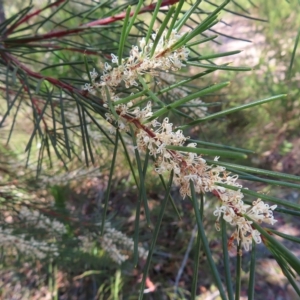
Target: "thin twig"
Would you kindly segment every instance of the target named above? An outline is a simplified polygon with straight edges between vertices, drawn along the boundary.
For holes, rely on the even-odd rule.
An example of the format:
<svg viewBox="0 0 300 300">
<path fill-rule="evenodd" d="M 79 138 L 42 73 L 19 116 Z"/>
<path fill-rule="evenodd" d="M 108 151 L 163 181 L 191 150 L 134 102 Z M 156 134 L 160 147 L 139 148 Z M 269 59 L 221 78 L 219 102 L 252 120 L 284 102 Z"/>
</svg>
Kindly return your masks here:
<svg viewBox="0 0 300 300">
<path fill-rule="evenodd" d="M 6 53 L 1 55 L 3 58 L 7 63 L 11 62 L 15 65 L 19 67 L 19 68 L 30 76 L 37 79 L 43 79 L 49 82 L 55 86 L 56 86 L 73 93 L 74 92 L 80 94 L 84 96 L 87 96 L 87 92 L 83 90 L 80 90 L 76 88 L 69 84 L 63 82 L 55 78 L 47 76 L 43 76 L 42 74 L 32 71 L 32 70 L 22 63 L 15 57 L 10 54 Z"/>
</svg>

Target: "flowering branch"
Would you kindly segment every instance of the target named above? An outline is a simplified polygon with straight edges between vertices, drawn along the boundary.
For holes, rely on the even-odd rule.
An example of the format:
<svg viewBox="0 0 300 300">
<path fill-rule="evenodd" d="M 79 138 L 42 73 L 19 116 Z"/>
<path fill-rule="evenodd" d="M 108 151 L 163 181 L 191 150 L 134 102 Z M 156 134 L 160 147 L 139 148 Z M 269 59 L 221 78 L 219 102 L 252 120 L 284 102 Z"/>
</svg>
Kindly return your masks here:
<svg viewBox="0 0 300 300">
<path fill-rule="evenodd" d="M 115 67 L 105 62 L 103 74 L 97 82 L 98 74 L 94 69 L 90 74 L 91 83 L 86 84 L 84 89 L 92 93 L 99 91 L 104 101 L 104 106 L 109 108 L 110 112 L 106 114 L 107 121 L 117 124 L 119 130 L 129 131 L 129 125 L 133 124 L 136 128 L 137 150 L 149 153 L 155 160 L 155 171 L 159 174 L 174 171 L 174 184 L 180 187 L 180 193 L 183 198 L 187 196 L 191 197 L 190 180 L 194 183 L 195 192 L 200 193 L 212 192 L 222 203 L 213 213 L 217 217 L 215 229 L 220 230 L 219 221 L 221 217 L 231 225 L 237 227 L 230 240 L 236 240 L 239 245 L 240 241 L 245 250 L 249 250 L 253 238 L 256 243 L 261 243 L 260 232 L 251 227 L 252 221 L 247 220 L 244 215 L 248 216 L 257 222 L 265 222 L 273 225 L 276 221 L 273 217 L 273 211 L 276 205 L 270 207 L 259 199 L 253 202 L 252 206 L 244 204 L 242 200 L 244 196 L 240 189 L 242 187 L 237 181 L 238 175 L 230 176 L 223 167 L 217 165 L 208 165 L 201 155 L 195 153 L 168 149 L 169 146 L 183 146 L 187 139 L 181 130 L 173 131 L 173 124 L 165 117 L 161 123 L 153 115 L 151 101 L 147 104 L 145 108 L 141 109 L 132 101 L 116 104 L 122 102 L 117 94 L 116 89 L 121 83 L 125 83 L 126 88 L 138 85 L 139 78 L 146 74 L 156 75 L 158 70 L 167 72 L 180 70 L 188 59 L 189 50 L 183 46 L 176 48 L 177 41 L 181 39 L 181 35 L 173 30 L 168 40 L 166 31 L 162 34 L 154 51 L 153 50 L 153 42 L 146 43 L 144 37 L 140 42 L 140 46 L 133 46 L 130 52 L 130 56 L 118 64 L 118 57 L 111 53 L 112 61 Z M 239 189 L 235 190 L 222 187 L 218 184 L 225 184 Z M 191 143 L 186 146 L 196 148 L 196 143 Z M 156 32 L 151 39 L 156 40 Z M 218 156 L 214 160 L 218 162 Z"/>
</svg>

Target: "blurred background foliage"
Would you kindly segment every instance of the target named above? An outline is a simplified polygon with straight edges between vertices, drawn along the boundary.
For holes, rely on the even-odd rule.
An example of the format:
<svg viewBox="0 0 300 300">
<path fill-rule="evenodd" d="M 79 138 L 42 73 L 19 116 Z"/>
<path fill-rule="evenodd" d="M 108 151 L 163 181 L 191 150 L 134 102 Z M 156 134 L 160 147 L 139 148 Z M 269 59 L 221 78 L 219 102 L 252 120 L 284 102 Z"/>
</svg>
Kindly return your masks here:
<svg viewBox="0 0 300 300">
<path fill-rule="evenodd" d="M 71 94 L 54 87 L 53 92 L 58 103 L 62 98 L 70 100 L 65 109 L 65 115 L 72 133 L 70 140 L 75 154 L 70 161 L 59 160 L 51 149 L 51 160 L 45 159 L 41 167 L 39 159 L 51 141 L 51 131 L 45 140 L 32 139 L 31 151 L 23 153 L 35 127 L 32 123 L 32 107 L 23 105 L 17 118 L 12 112 L 2 125 L 0 139 L 0 179 L 1 223 L 13 228 L 19 234 L 28 232 L 21 220 L 15 221 L 24 206 L 45 216 L 52 222 L 57 221 L 64 226 L 63 242 L 59 243 L 58 235 L 47 236 L 48 242 L 57 242 L 61 245 L 56 258 L 37 260 L 16 252 L 6 253 L 1 250 L 1 298 L 6 299 L 136 299 L 142 266 L 135 269 L 130 261 L 120 266 L 112 262 L 99 242 L 100 238 L 95 228 L 107 184 L 113 147 L 106 134 L 112 138 L 103 120 L 97 119 L 98 127 L 91 121 L 86 133 L 94 153 L 89 153 L 89 167 L 85 166 L 85 155 L 90 149 L 83 149 L 82 131 L 79 125 L 76 106 Z M 193 87 L 229 80 L 231 84 L 219 93 L 204 97 L 203 113 L 210 113 L 278 94 L 288 94 L 287 99 L 269 103 L 236 113 L 195 127 L 189 133 L 191 138 L 254 150 L 246 164 L 262 167 L 272 170 L 300 175 L 300 101 L 299 94 L 300 70 L 299 47 L 296 51 L 292 66 L 291 61 L 300 24 L 299 1 L 247 0 L 237 0 L 231 2 L 222 15 L 222 20 L 210 34 L 219 34 L 218 39 L 201 49 L 201 54 L 239 50 L 244 51 L 230 58 L 234 66 L 250 66 L 254 70 L 247 72 L 231 72 L 219 70 L 194 82 Z M 17 47 L 13 38 L 29 38 L 37 33 L 41 35 L 53 30 L 63 30 L 123 12 L 131 1 L 106 1 L 82 2 L 66 1 L 59 10 L 54 7 L 36 16 L 35 25 L 10 36 L 11 53 L 35 72 L 58 79 L 67 84 L 71 82 L 80 91 L 88 79 L 83 57 L 86 53 L 88 64 L 101 70 L 101 64 L 110 58 L 110 53 L 117 53 L 122 27 L 121 23 L 112 23 L 100 29 L 95 26 L 86 33 L 75 34 L 63 39 L 57 37 L 50 46 L 47 41 L 37 41 L 35 46 L 20 41 Z M 182 202 L 176 188 L 171 191 L 181 215 L 180 221 L 171 207 L 167 208 L 153 261 L 153 266 L 147 287 L 154 292 L 145 295 L 145 299 L 189 299 L 195 243 L 193 237 L 195 233 L 193 212 L 190 202 Z M 133 236 L 135 207 L 137 196 L 135 182 L 124 154 L 119 151 L 109 200 L 108 215 L 113 226 L 129 236 Z M 259 267 L 257 273 L 256 299 L 297 299 L 281 271 L 267 251 L 261 247 L 258 252 Z M 156 218 L 159 212 L 159 205 L 164 194 L 158 177 L 149 168 L 146 182 L 152 219 Z M 212 281 L 202 252 L 199 278 L 198 299 L 217 299 L 218 293 Z M 214 257 L 222 270 L 220 241 L 214 228 L 214 219 L 207 219 L 205 223 Z M 7 20 L 29 5 L 28 1 L 2 1 Z M 135 45 L 137 38 L 144 36 L 147 31 L 145 24 L 151 15 L 144 14 L 133 30 L 128 42 Z M 272 190 L 262 184 L 257 184 L 259 189 L 276 194 L 299 204 L 299 193 L 285 189 Z M 18 91 L 14 90 L 18 67 L 13 67 L 11 76 L 7 76 L 6 69 L 1 69 L 2 81 L 12 88 L 14 96 Z M 278 226 L 285 227 L 292 234 L 299 237 L 299 233 L 291 223 L 300 225 L 290 216 L 284 216 Z M 52 88 L 50 83 L 37 78 L 28 83 L 37 93 Z M 0 104 L 0 121 L 8 105 L 5 99 L 14 97 L 2 86 Z M 151 235 L 142 217 L 141 228 L 141 246 L 146 245 Z M 36 239 L 46 236 L 46 232 L 34 231 L 34 225 L 28 229 Z M 203 1 L 203 10 L 211 10 L 213 4 L 221 1 Z M 48 1 L 31 1 L 35 9 L 46 6 Z M 104 114 L 91 96 L 95 112 Z M 63 150 L 64 140 L 59 148 L 60 155 L 69 156 Z M 48 52 L 52 45 L 59 45 L 59 50 Z M 214 210 L 214 205 L 206 207 L 207 215 Z M 241 283 L 244 291 L 247 287 L 247 278 Z M 219 58 L 217 63 L 227 63 L 228 59 Z M 250 266 L 244 265 L 242 271 L 247 272 Z M 177 293 L 173 292 L 174 281 L 177 285 Z M 182 264 L 186 252 L 188 256 L 186 263 Z M 97 118 L 92 112 L 87 118 Z M 154 90 L 161 87 L 155 82 Z M 172 122 L 181 122 L 179 117 Z M 162 13 L 157 20 L 164 19 Z M 15 131 L 11 135 L 12 124 Z"/>
<path fill-rule="evenodd" d="M 273 1 L 266 1 L 252 5 L 247 1 L 241 1 L 242 7 L 247 7 L 251 14 L 267 21 L 266 23 L 239 18 L 231 15 L 230 23 L 231 27 L 223 26 L 225 32 L 244 39 L 250 39 L 252 43 L 233 41 L 225 37 L 223 47 L 227 49 L 243 49 L 242 53 L 236 56 L 234 62 L 242 62 L 253 67 L 253 72 L 241 73 L 219 72 L 216 77 L 229 79 L 231 83 L 221 105 L 226 108 L 234 106 L 241 102 L 246 103 L 254 99 L 259 99 L 268 95 L 275 95 L 279 93 L 288 93 L 288 98 L 274 104 L 267 104 L 253 109 L 230 115 L 222 122 L 217 122 L 210 132 L 210 141 L 224 139 L 224 143 L 228 143 L 232 145 L 241 146 L 254 150 L 256 153 L 252 163 L 276 170 L 290 173 L 299 174 L 299 158 L 295 152 L 299 145 L 298 133 L 299 123 L 299 47 L 296 54 L 292 69 L 290 64 L 298 30 L 300 24 L 299 5 L 296 1 L 282 1 L 273 6 Z"/>
</svg>

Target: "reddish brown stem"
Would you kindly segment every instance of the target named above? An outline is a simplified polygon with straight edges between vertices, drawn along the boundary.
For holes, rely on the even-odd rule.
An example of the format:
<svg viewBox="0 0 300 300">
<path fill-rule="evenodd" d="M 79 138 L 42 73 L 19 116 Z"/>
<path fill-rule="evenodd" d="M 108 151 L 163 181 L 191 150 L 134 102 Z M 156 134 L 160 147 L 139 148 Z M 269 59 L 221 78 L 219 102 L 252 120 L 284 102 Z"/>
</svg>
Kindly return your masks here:
<svg viewBox="0 0 300 300">
<path fill-rule="evenodd" d="M 154 132 L 146 126 L 141 123 L 139 119 L 132 117 L 129 115 L 120 115 L 121 117 L 125 119 L 130 123 L 134 124 L 136 127 L 137 128 L 142 130 L 147 133 L 149 137 L 156 139 L 154 140 L 159 140 Z M 167 150 L 172 156 L 172 157 L 177 159 L 182 162 L 182 167 L 185 167 L 186 164 L 184 160 L 179 156 L 175 150 Z M 119 111 L 117 110 L 116 111 L 119 115 Z"/>
<path fill-rule="evenodd" d="M 1 56 L 5 59 L 7 63 L 12 62 L 27 74 L 32 77 L 35 78 L 39 79 L 43 79 L 49 82 L 55 86 L 59 87 L 73 93 L 74 92 L 81 94 L 85 96 L 86 96 L 88 92 L 80 90 L 55 78 L 47 76 L 43 76 L 42 74 L 35 72 L 30 69 L 22 63 L 16 58 L 10 54 L 6 53 Z"/>
<path fill-rule="evenodd" d="M 81 32 L 92 27 L 110 24 L 119 20 L 121 20 L 125 18 L 126 14 L 125 12 L 122 13 L 115 16 L 109 17 L 80 25 L 78 28 L 64 30 L 58 31 L 52 31 L 48 33 L 41 35 L 37 35 L 32 37 L 26 38 L 15 39 L 12 41 L 9 42 L 11 43 L 29 43 L 35 41 L 44 40 L 52 38 L 57 38 L 68 35 Z M 139 13 L 140 14 L 151 11 L 153 11 L 156 5 L 156 3 L 147 6 L 142 9 Z M 161 7 L 172 5 L 178 2 L 180 0 L 164 0 L 161 5 Z M 134 12 L 132 12 L 131 15 L 132 16 Z M 6 41 L 7 44 L 9 41 Z"/>
<path fill-rule="evenodd" d="M 48 76 L 44 76 L 39 73 L 35 72 L 31 70 L 16 58 L 10 54 L 6 53 L 2 55 L 3 59 L 8 63 L 6 64 L 12 63 L 17 66 L 27 74 L 32 77 L 35 78 L 39 79 L 43 79 L 49 82 L 54 85 L 54 86 L 59 87 L 72 93 L 76 92 L 84 96 L 85 96 L 89 93 L 86 91 L 77 89 L 72 86 L 61 81 L 55 78 L 50 77 Z M 32 104 L 35 108 L 36 109 L 38 114 L 41 115 L 41 110 L 39 106 L 38 105 L 39 100 L 36 99 L 31 97 Z M 44 118 L 42 116 L 42 121 L 44 125 L 45 131 L 48 129 L 47 124 Z M 24 88 L 28 94 L 28 88 L 24 83 L 22 79 L 18 77 L 20 81 L 24 86 Z"/>
</svg>

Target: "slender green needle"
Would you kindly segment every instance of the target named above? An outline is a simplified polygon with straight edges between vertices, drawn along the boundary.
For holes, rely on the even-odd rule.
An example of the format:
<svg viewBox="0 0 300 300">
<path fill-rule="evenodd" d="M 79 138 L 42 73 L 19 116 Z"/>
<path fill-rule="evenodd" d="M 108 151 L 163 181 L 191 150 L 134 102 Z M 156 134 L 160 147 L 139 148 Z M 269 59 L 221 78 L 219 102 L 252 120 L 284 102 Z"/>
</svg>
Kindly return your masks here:
<svg viewBox="0 0 300 300">
<path fill-rule="evenodd" d="M 147 84 L 143 78 L 141 77 L 143 76 L 138 75 L 139 80 L 141 83 L 143 87 L 146 92 L 154 102 L 158 103 L 162 106 L 165 106 L 164 102 L 159 99 L 149 88 Z"/>
<path fill-rule="evenodd" d="M 299 276 L 300 274 L 300 262 L 299 258 L 294 255 L 289 249 L 284 246 L 282 242 L 280 242 L 277 240 L 264 229 L 248 216 L 244 215 L 245 218 L 253 222 L 251 225 L 260 232 L 263 237 L 265 238 L 264 242 L 266 246 L 269 250 L 273 252 L 274 251 L 278 252 L 280 254 L 280 258 L 284 259 L 297 273 Z"/>
<path fill-rule="evenodd" d="M 126 40 L 130 32 L 133 25 L 140 10 L 142 5 L 144 2 L 144 0 L 139 0 L 139 1 L 136 8 L 134 13 L 130 20 L 130 22 L 127 27 L 127 30 L 125 36 L 125 40 Z"/>
<path fill-rule="evenodd" d="M 174 200 L 171 194 L 170 193 L 169 200 L 170 201 L 173 208 L 176 214 L 180 221 L 182 219 L 179 212 Z M 163 185 L 165 190 L 167 189 L 167 187 L 164 180 L 163 176 L 159 174 L 159 176 Z"/>
<path fill-rule="evenodd" d="M 168 111 L 188 102 L 194 99 L 205 95 L 216 91 L 230 84 L 228 83 L 230 82 L 223 82 L 225 83 L 216 84 L 209 87 L 203 89 L 197 92 L 187 96 L 179 100 L 160 109 L 154 113 L 152 117 L 146 120 L 146 122 L 149 122 L 167 113 Z M 186 126 L 182 126 L 180 127 L 184 127 Z"/>
<path fill-rule="evenodd" d="M 200 155 L 206 155 L 217 156 L 228 157 L 246 159 L 247 157 L 247 155 L 243 153 L 239 153 L 231 151 L 219 150 L 209 149 L 201 148 L 197 148 L 182 146 L 166 146 L 167 149 L 184 152 L 196 153 Z"/>
<path fill-rule="evenodd" d="M 248 300 L 254 300 L 255 292 L 255 275 L 256 257 L 256 243 L 253 239 L 252 241 L 251 257 L 250 266 L 249 276 L 248 291 Z"/>
<path fill-rule="evenodd" d="M 63 128 L 64 135 L 65 139 L 65 144 L 69 160 L 71 158 L 71 154 L 70 149 L 69 139 L 67 131 L 67 126 L 65 118 L 64 102 L 62 96 L 62 89 L 60 89 L 60 95 L 59 99 L 60 103 L 61 121 Z"/>
<path fill-rule="evenodd" d="M 240 240 L 237 246 L 237 253 L 236 260 L 237 258 L 236 267 L 236 283 L 235 296 L 235 300 L 240 300 L 241 288 L 241 280 L 242 262 L 242 251 L 241 242 Z"/>
<path fill-rule="evenodd" d="M 101 235 L 105 234 L 104 233 L 104 230 L 106 217 L 108 206 L 109 199 L 110 195 L 112 181 L 113 173 L 114 175 L 114 170 L 116 159 L 118 147 L 118 141 L 119 135 L 117 130 L 115 137 L 114 149 L 113 154 L 110 171 L 109 176 L 108 185 L 107 183 L 107 188 L 104 201 L 104 207 L 102 215 L 101 231 Z"/>
<path fill-rule="evenodd" d="M 149 210 L 146 193 L 145 181 L 145 177 L 147 169 L 149 154 L 147 155 L 146 156 L 143 169 L 142 164 L 138 149 L 137 148 L 137 144 L 135 135 L 133 131 L 131 131 L 131 133 L 133 141 L 135 155 L 139 174 L 140 182 L 139 186 L 144 206 L 147 224 L 150 228 L 150 215 Z"/>
<path fill-rule="evenodd" d="M 155 52 L 157 46 L 168 23 L 175 9 L 175 8 L 173 5 L 168 12 L 165 18 L 164 19 L 162 24 L 161 24 L 159 29 L 157 33 L 151 49 L 150 56 L 152 58 Z"/>
<path fill-rule="evenodd" d="M 187 60 L 187 65 L 188 65 L 205 68 L 207 69 L 218 70 L 236 71 L 250 71 L 253 69 L 249 67 L 243 67 L 225 66 L 209 64 L 196 63 L 189 60 L 188 62 Z M 196 60 L 201 60 L 201 55 L 200 58 Z M 207 57 L 209 57 L 208 55 Z M 212 58 L 214 58 L 213 56 Z M 205 57 L 204 59 L 206 59 Z"/>
<path fill-rule="evenodd" d="M 119 116 L 116 112 L 110 97 L 110 94 L 108 88 L 105 86 L 106 95 L 108 107 L 109 107 L 110 111 L 113 115 L 115 117 L 115 121 L 119 120 Z"/>
<path fill-rule="evenodd" d="M 152 17 L 149 25 L 146 37 L 146 45 L 148 44 L 150 37 L 152 33 L 154 24 L 156 20 L 157 15 L 159 11 L 162 1 L 163 0 L 158 0 L 156 4 L 156 6 L 154 12 L 152 13 Z"/>
<path fill-rule="evenodd" d="M 236 107 L 225 110 L 222 111 L 197 120 L 191 122 L 185 125 L 178 127 L 181 129 L 185 129 L 189 127 L 212 119 L 221 117 L 231 113 L 239 111 L 269 102 L 280 99 L 287 96 L 286 94 L 283 94 L 279 95 L 268 98 L 261 100 L 256 101 L 246 104 Z"/>
<path fill-rule="evenodd" d="M 289 78 L 291 78 L 291 73 L 294 61 L 296 54 L 297 48 L 299 43 L 300 37 L 300 28 L 299 28 L 296 38 L 293 50 L 291 59 L 289 68 L 288 70 Z"/>
<path fill-rule="evenodd" d="M 226 222 L 223 218 L 223 214 L 221 220 L 222 245 L 223 253 L 223 258 L 225 273 L 225 279 L 227 290 L 228 298 L 229 300 L 233 300 L 234 298 L 233 290 L 233 286 L 231 278 L 232 276 L 230 270 L 230 261 L 229 257 L 227 239 Z"/>
<path fill-rule="evenodd" d="M 124 151 L 124 154 L 127 160 L 133 177 L 136 185 L 139 188 L 138 180 L 137 180 L 134 170 L 133 166 L 131 162 L 131 161 L 126 145 L 122 136 L 120 132 L 119 135 Z"/>
<path fill-rule="evenodd" d="M 177 21 L 174 27 L 176 31 L 179 31 L 186 23 L 190 18 L 190 17 L 192 14 L 202 1 L 203 0 L 197 0 L 190 8 L 182 17 L 181 19 Z M 182 7 L 182 4 L 181 5 Z"/>
<path fill-rule="evenodd" d="M 170 175 L 169 181 L 167 185 L 167 188 L 164 199 L 161 204 L 160 209 L 159 215 L 156 222 L 152 239 L 146 263 L 144 267 L 143 277 L 141 283 L 139 297 L 138 299 L 141 300 L 143 299 L 145 283 L 149 270 L 152 259 L 153 254 L 160 228 L 164 214 L 168 201 L 173 179 L 173 170 Z"/>
<path fill-rule="evenodd" d="M 217 287 L 220 293 L 220 296 L 222 300 L 226 300 L 227 299 L 220 276 L 219 272 L 213 259 L 211 249 L 210 251 L 209 245 L 204 229 L 198 203 L 195 192 L 194 184 L 191 180 L 190 182 L 191 194 L 191 198 L 194 209 L 195 214 L 198 227 L 198 235 L 199 233 L 202 241 L 204 251 L 207 257 L 208 262 Z"/>
<path fill-rule="evenodd" d="M 191 291 L 191 299 L 196 299 L 197 290 L 198 286 L 198 282 L 199 264 L 200 260 L 201 244 L 201 238 L 199 233 L 198 232 L 197 237 L 195 249 L 194 267 L 193 270 L 192 288 Z M 204 202 L 203 195 L 201 192 L 200 208 L 199 206 L 200 211 L 200 215 L 203 216 L 203 210 Z"/>
<path fill-rule="evenodd" d="M 87 167 L 89 164 L 87 148 L 87 144 L 86 139 L 87 139 L 86 134 L 84 127 L 87 125 L 85 124 L 84 123 L 83 118 L 83 114 L 82 110 L 83 108 L 84 107 L 80 106 L 79 101 L 76 101 L 77 110 L 77 114 L 79 119 L 81 131 L 82 144 L 83 146 L 85 161 Z"/>
<path fill-rule="evenodd" d="M 175 24 L 179 15 L 179 14 L 181 11 L 182 7 L 185 2 L 185 0 L 180 0 L 176 7 L 176 9 L 174 13 L 173 18 L 169 27 L 166 37 L 167 41 L 169 39 L 172 32 L 173 29 L 174 31 L 175 25 Z"/>
<path fill-rule="evenodd" d="M 218 36 L 219 35 L 215 35 L 210 37 L 197 41 L 186 44 L 186 47 L 192 47 L 206 42 L 216 39 Z"/>
<path fill-rule="evenodd" d="M 193 61 L 204 60 L 212 59 L 222 57 L 233 55 L 240 53 L 242 51 L 236 50 L 238 51 L 232 51 L 221 53 L 206 55 L 202 55 L 198 57 L 189 58 L 188 60 L 189 62 Z M 248 69 L 251 70 L 251 68 Z"/>
<path fill-rule="evenodd" d="M 133 257 L 134 265 L 136 266 L 138 262 L 138 252 L 139 232 L 139 226 L 140 216 L 141 204 L 143 200 L 146 205 L 146 201 L 147 201 L 144 197 L 145 194 L 146 196 L 145 189 L 145 183 L 143 179 L 143 172 L 141 164 L 139 157 L 139 154 L 136 146 L 137 146 L 136 142 L 135 133 L 132 127 L 133 126 L 130 126 L 131 138 L 132 136 L 134 146 L 135 148 L 135 155 L 137 160 L 139 176 L 140 179 L 139 184 L 139 195 L 138 200 L 136 206 L 136 210 L 134 236 L 134 252 Z"/>
<path fill-rule="evenodd" d="M 120 65 L 122 64 L 122 60 L 124 48 L 125 42 L 126 44 L 127 34 L 127 28 L 128 22 L 130 15 L 131 10 L 131 6 L 128 6 L 128 7 L 126 11 L 126 15 L 123 24 L 123 26 L 120 38 L 118 53 L 118 64 Z"/>
<path fill-rule="evenodd" d="M 217 164 L 221 166 L 233 168 L 232 169 L 243 171 L 245 172 L 258 174 L 273 177 L 280 178 L 285 180 L 289 180 L 300 181 L 300 176 L 293 175 L 276 172 L 267 170 L 264 170 L 247 166 L 240 165 L 229 163 L 222 162 L 218 161 Z M 207 162 L 212 164 L 216 164 L 216 162 L 211 160 L 208 160 L 207 158 Z"/>
<path fill-rule="evenodd" d="M 92 84 L 92 80 L 89 69 L 88 65 L 88 61 L 87 60 L 86 55 L 84 55 L 84 65 L 85 63 L 86 72 L 88 76 L 90 84 Z M 69 61 L 68 63 L 65 64 L 69 65 Z"/>
<path fill-rule="evenodd" d="M 277 259 L 277 262 L 281 268 L 284 274 L 287 278 L 289 282 L 292 286 L 297 294 L 298 294 L 298 298 L 300 298 L 300 292 L 299 283 L 295 281 L 295 280 L 291 274 L 291 271 L 290 273 L 280 259 Z"/>
<path fill-rule="evenodd" d="M 125 104 L 131 101 L 140 97 L 141 97 L 147 93 L 147 90 L 142 90 L 144 91 L 139 92 L 124 98 L 113 102 L 112 105 L 117 106 L 115 105 Z"/>
<path fill-rule="evenodd" d="M 300 243 L 300 238 L 298 237 L 293 236 L 285 234 L 273 229 L 269 228 L 268 231 L 273 233 L 285 239 L 292 241 L 296 243 Z"/>
<path fill-rule="evenodd" d="M 217 19 L 219 14 L 230 1 L 231 0 L 226 0 L 219 6 L 210 14 L 209 13 L 208 17 L 195 28 L 189 34 L 186 38 L 186 42 L 190 41 L 193 38 L 197 35 L 200 34 L 206 30 L 207 30 L 218 22 L 216 19 Z"/>
<path fill-rule="evenodd" d="M 214 147 L 216 148 L 220 148 L 224 149 L 229 150 L 240 152 L 249 153 L 254 153 L 254 151 L 246 149 L 240 148 L 238 148 L 230 146 L 219 144 L 212 143 L 198 140 L 190 139 L 185 140 L 188 142 L 196 143 L 201 145 Z"/>
</svg>

